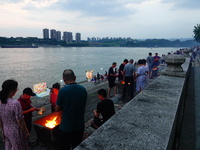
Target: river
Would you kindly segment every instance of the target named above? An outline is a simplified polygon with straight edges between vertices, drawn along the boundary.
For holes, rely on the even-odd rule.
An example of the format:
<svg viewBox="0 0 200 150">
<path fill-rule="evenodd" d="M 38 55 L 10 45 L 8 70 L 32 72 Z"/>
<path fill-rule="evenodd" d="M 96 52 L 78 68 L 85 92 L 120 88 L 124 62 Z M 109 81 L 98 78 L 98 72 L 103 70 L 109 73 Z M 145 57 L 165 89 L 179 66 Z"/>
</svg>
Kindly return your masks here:
<svg viewBox="0 0 200 150">
<path fill-rule="evenodd" d="M 117 69 L 125 58 L 130 59 L 134 59 L 134 61 L 138 61 L 140 59 L 145 59 L 151 51 L 153 55 L 157 52 L 160 56 L 169 52 L 177 50 L 181 48 L 137 48 L 115 47 L 66 47 L 48 48 L 40 47 L 38 48 L 0 48 L 0 84 L 2 84 L 5 80 L 10 79 L 15 79 L 19 84 L 19 90 L 14 98 L 20 97 L 19 96 L 25 87 L 29 87 L 33 88 L 33 85 L 42 82 L 47 82 L 48 87 L 51 87 L 53 83 L 58 82 L 62 79 L 62 74 L 63 70 L 68 69 L 73 69 L 77 77 L 77 83 L 86 80 L 85 71 L 93 69 L 94 71 L 94 76 L 98 72 L 103 75 L 109 68 L 113 62 L 117 62 Z"/>
</svg>

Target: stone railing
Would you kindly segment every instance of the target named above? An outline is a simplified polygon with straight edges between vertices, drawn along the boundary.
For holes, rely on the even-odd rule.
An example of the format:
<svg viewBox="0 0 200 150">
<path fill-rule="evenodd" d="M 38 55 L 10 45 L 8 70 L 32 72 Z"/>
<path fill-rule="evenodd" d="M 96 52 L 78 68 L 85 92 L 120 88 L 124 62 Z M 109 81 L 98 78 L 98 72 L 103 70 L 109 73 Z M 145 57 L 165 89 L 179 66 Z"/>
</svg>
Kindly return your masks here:
<svg viewBox="0 0 200 150">
<path fill-rule="evenodd" d="M 190 67 L 190 59 L 174 55 L 167 58 L 168 68 L 157 78 L 140 93 L 135 97 L 128 103 L 109 120 L 78 146 L 75 150 L 131 150 L 135 149 L 140 150 L 158 150 L 175 149 L 178 145 L 182 116 L 183 116 L 183 108 L 185 100 L 185 91 L 187 88 L 187 84 Z M 172 73 L 165 73 L 170 72 Z"/>
</svg>

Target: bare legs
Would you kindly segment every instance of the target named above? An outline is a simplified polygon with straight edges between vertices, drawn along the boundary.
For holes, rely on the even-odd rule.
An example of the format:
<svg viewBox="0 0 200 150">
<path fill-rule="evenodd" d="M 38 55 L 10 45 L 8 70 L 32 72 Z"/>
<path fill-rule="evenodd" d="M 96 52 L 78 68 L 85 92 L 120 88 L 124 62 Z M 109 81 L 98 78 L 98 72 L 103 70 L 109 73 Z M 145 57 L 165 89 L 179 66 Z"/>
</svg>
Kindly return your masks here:
<svg viewBox="0 0 200 150">
<path fill-rule="evenodd" d="M 112 87 L 114 88 L 114 96 L 116 96 L 117 92 L 117 87 L 116 86 Z M 113 89 L 109 87 L 108 90 L 108 97 L 111 97 L 110 92 L 111 94 L 111 89 Z"/>
</svg>

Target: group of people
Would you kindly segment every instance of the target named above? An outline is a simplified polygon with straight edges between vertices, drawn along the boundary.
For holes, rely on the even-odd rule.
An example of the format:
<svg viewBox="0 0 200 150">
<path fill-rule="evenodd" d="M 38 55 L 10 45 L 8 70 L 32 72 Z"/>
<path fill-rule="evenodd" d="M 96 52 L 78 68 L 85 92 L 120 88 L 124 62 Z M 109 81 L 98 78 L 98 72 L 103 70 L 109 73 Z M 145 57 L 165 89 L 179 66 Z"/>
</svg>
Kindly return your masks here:
<svg viewBox="0 0 200 150">
<path fill-rule="evenodd" d="M 130 98 L 131 100 L 134 96 L 134 91 L 135 91 L 139 92 L 143 90 L 147 84 L 146 80 L 147 78 L 147 73 L 149 76 L 149 78 L 152 78 L 152 71 L 153 67 L 158 67 L 160 59 L 157 52 L 153 58 L 152 53 L 149 53 L 149 55 L 146 59 L 142 59 L 138 60 L 137 64 L 135 63 L 134 65 L 134 60 L 130 58 L 129 62 L 128 59 L 124 59 L 123 63 L 120 65 L 118 70 L 118 72 L 116 68 L 117 64 L 116 62 L 113 62 L 111 67 L 109 68 L 108 73 L 108 81 L 109 85 L 108 90 L 108 94 L 107 94 L 105 89 L 100 89 L 98 92 L 98 96 L 101 101 L 97 104 L 97 108 L 94 112 L 94 117 L 91 126 L 96 129 L 99 127 L 115 114 L 114 104 L 112 100 L 111 100 L 107 98 L 112 97 L 111 94 L 111 90 L 113 87 L 113 93 L 115 97 L 117 93 L 117 86 L 116 81 L 115 83 L 117 76 L 119 82 L 124 81 L 122 100 L 124 100 L 126 93 L 127 95 L 127 91 L 128 85 L 130 88 Z M 136 86 L 135 90 L 134 90 L 135 80 L 136 82 Z M 100 118 L 100 113 L 102 116 L 102 118 Z"/>
<path fill-rule="evenodd" d="M 104 74 L 100 75 L 99 72 L 97 72 L 97 75 L 93 77 L 92 82 L 93 80 L 95 85 L 103 82 L 107 80 L 107 73 L 106 73 L 103 75 Z"/>
<path fill-rule="evenodd" d="M 118 73 L 116 70 L 117 63 L 115 62 L 113 62 L 111 67 L 109 68 L 108 75 L 109 88 L 108 89 L 108 97 L 111 97 L 111 90 L 113 87 L 113 92 L 115 97 L 117 93 L 116 79 L 118 76 L 118 80 L 119 82 L 124 81 L 122 99 L 124 99 L 125 95 L 126 95 L 128 86 L 130 87 L 130 99 L 132 99 L 134 95 L 134 91 L 139 92 L 140 92 L 144 89 L 147 84 L 146 79 L 149 78 L 153 78 L 152 74 L 153 70 L 153 68 L 158 68 L 159 64 L 160 66 L 161 57 L 157 55 L 159 54 L 155 52 L 155 56 L 152 56 L 152 53 L 149 53 L 149 56 L 145 59 L 141 59 L 136 63 L 135 64 L 133 59 L 127 60 L 129 59 L 124 59 L 123 63 L 119 66 Z"/>
<path fill-rule="evenodd" d="M 63 71 L 63 80 L 65 84 L 61 89 L 59 83 L 53 84 L 50 94 L 50 100 L 52 112 L 55 111 L 62 111 L 61 122 L 59 126 L 59 137 L 58 144 L 60 150 L 69 150 L 74 148 L 79 145 L 82 141 L 83 136 L 84 132 L 85 123 L 84 118 L 84 113 L 86 105 L 87 97 L 87 90 L 83 86 L 76 83 L 76 77 L 72 69 L 67 69 Z M 0 127 L 5 145 L 6 150 L 29 150 L 29 138 L 31 130 L 32 120 L 32 112 L 41 110 L 32 106 L 30 98 L 36 95 L 29 87 L 24 89 L 22 94 L 17 101 L 13 98 L 16 93 L 18 89 L 18 82 L 14 80 L 10 79 L 3 82 L 2 86 L 2 90 L 0 92 Z M 95 118 L 99 118 L 100 122 L 95 128 L 97 128 L 105 122 L 112 116 L 115 114 L 114 104 L 113 104 L 112 100 L 107 99 L 107 93 L 105 89 L 100 89 L 98 92 L 98 97 L 101 101 L 97 104 L 97 108 L 94 112 Z M 100 115 L 103 117 L 100 120 Z"/>
<path fill-rule="evenodd" d="M 31 105 L 30 97 L 35 95 L 35 93 L 33 93 L 32 89 L 28 87 L 23 90 L 23 94 L 20 96 L 18 100 L 14 100 L 13 97 L 16 93 L 18 89 L 18 82 L 14 80 L 10 79 L 5 81 L 4 81 L 2 85 L 2 89 L 0 92 L 0 101 L 1 99 L 0 106 L 0 127 L 5 145 L 5 149 L 8 150 L 15 150 L 13 149 L 20 150 L 27 150 L 29 147 L 29 141 L 28 139 L 31 131 L 32 117 L 32 112 L 35 111 L 39 111 L 39 108 L 36 108 Z"/>
<path fill-rule="evenodd" d="M 13 97 L 16 93 L 18 89 L 18 82 L 12 79 L 10 79 L 3 82 L 2 86 L 2 90 L 0 92 L 0 127 L 5 145 L 6 150 L 29 150 L 29 138 L 31 130 L 32 118 L 32 112 L 41 110 L 32 106 L 31 103 L 30 97 L 36 95 L 31 88 L 24 88 L 23 93 L 17 101 Z M 72 148 L 74 148 L 82 142 L 83 135 L 85 122 L 84 119 L 84 114 L 87 98 L 87 92 L 85 88 L 75 82 L 76 78 L 75 73 L 70 69 L 68 69 L 63 71 L 63 79 L 65 83 L 64 87 L 60 89 L 60 85 L 57 83 L 53 85 L 50 96 L 52 100 L 52 111 L 62 111 L 62 119 L 59 128 L 60 129 L 59 136 L 59 148 L 62 150 L 69 150 Z"/>
</svg>

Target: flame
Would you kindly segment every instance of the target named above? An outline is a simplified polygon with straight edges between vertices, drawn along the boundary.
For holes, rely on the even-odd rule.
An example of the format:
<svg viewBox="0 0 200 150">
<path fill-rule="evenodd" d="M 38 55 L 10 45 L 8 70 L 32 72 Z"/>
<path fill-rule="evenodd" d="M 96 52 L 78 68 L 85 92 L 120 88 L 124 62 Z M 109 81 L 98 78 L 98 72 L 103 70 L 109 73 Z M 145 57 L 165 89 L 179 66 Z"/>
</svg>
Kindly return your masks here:
<svg viewBox="0 0 200 150">
<path fill-rule="evenodd" d="M 45 126 L 49 128 L 53 128 L 57 125 L 59 124 L 56 122 L 57 116 L 55 117 L 51 120 L 46 120 Z"/>
<path fill-rule="evenodd" d="M 121 84 L 125 84 L 125 81 L 121 81 Z"/>
<path fill-rule="evenodd" d="M 125 81 L 121 81 L 121 84 L 125 84 Z M 127 84 L 130 85 L 130 82 Z"/>
<path fill-rule="evenodd" d="M 159 68 L 153 68 L 153 70 L 157 70 Z"/>
</svg>

